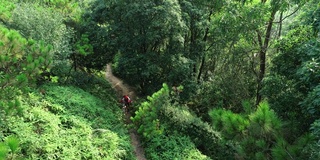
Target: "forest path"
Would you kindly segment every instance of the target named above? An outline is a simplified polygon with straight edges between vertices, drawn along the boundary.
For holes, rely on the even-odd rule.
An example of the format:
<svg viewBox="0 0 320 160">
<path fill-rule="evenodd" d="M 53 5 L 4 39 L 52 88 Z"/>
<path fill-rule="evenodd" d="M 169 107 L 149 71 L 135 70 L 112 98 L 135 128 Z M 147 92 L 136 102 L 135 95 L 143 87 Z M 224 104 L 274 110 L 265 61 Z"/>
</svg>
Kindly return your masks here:
<svg viewBox="0 0 320 160">
<path fill-rule="evenodd" d="M 124 95 L 128 95 L 131 99 L 135 100 L 136 96 L 133 90 L 128 85 L 124 84 L 122 80 L 116 77 L 112 74 L 112 70 L 110 64 L 107 64 L 106 69 L 106 78 L 110 83 L 117 93 L 119 97 L 123 96 Z M 144 155 L 144 150 L 139 140 L 139 137 L 135 129 L 131 128 L 129 131 L 131 139 L 131 143 L 134 148 L 134 151 L 136 156 L 138 160 L 146 160 L 145 156 Z M 127 124 L 131 124 L 132 122 L 130 118 L 131 116 L 130 112 L 126 113 L 125 118 Z"/>
</svg>

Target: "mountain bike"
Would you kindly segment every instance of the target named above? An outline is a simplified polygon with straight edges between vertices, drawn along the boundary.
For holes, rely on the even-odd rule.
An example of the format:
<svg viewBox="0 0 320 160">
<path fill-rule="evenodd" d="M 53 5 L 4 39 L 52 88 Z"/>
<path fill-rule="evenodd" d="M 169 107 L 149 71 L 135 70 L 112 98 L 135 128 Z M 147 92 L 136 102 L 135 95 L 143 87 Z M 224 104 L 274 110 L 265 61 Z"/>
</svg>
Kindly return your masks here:
<svg viewBox="0 0 320 160">
<path fill-rule="evenodd" d="M 122 109 L 125 115 L 126 114 L 130 111 L 129 110 L 130 104 L 128 103 L 124 103 L 121 105 L 123 105 Z"/>
</svg>

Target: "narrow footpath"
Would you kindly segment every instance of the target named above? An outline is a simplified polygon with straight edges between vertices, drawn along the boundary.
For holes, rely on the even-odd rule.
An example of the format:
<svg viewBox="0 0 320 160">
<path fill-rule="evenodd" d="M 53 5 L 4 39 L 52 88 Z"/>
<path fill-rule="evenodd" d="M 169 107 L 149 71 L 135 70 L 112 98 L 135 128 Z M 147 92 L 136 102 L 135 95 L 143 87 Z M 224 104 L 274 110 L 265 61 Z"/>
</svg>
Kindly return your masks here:
<svg viewBox="0 0 320 160">
<path fill-rule="evenodd" d="M 134 100 L 135 100 L 136 96 L 133 90 L 127 85 L 123 83 L 123 81 L 116 77 L 112 74 L 112 70 L 110 65 L 109 63 L 106 67 L 106 78 L 110 83 L 117 93 L 120 98 L 123 95 L 129 95 L 130 98 Z M 138 160 L 146 160 L 145 156 L 144 155 L 144 150 L 139 140 L 139 137 L 135 129 L 131 128 L 129 131 L 131 139 L 131 143 L 134 149 L 135 154 Z M 127 124 L 131 124 L 132 123 L 130 117 L 131 117 L 130 113 L 127 113 L 125 116 L 126 122 Z"/>
</svg>

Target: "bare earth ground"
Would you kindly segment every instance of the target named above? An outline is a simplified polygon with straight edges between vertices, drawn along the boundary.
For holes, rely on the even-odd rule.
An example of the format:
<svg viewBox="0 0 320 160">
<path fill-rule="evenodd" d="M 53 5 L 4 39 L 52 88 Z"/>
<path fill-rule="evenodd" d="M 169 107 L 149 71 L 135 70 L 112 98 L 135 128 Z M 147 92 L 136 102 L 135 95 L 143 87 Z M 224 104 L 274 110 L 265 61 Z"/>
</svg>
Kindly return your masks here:
<svg viewBox="0 0 320 160">
<path fill-rule="evenodd" d="M 132 89 L 127 85 L 123 83 L 123 81 L 113 75 L 112 72 L 111 66 L 108 64 L 106 68 L 106 78 L 110 83 L 117 93 L 119 97 L 119 98 L 123 95 L 129 95 L 130 98 L 134 100 L 135 100 L 136 96 Z M 129 131 L 131 139 L 131 143 L 134 148 L 134 151 L 136 156 L 138 160 L 146 160 L 145 156 L 144 155 L 144 149 L 143 149 L 139 140 L 139 137 L 136 131 L 137 130 L 131 129 Z M 127 112 L 125 116 L 126 122 L 128 124 L 132 123 L 130 118 L 132 114 L 128 113 Z"/>
</svg>

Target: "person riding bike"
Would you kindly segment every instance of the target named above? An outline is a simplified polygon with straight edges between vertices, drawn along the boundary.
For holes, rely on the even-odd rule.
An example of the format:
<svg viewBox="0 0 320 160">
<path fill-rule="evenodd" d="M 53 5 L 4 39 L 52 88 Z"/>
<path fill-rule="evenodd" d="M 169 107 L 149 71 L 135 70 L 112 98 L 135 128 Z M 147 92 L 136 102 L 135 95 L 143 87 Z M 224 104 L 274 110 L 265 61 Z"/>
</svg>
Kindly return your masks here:
<svg viewBox="0 0 320 160">
<path fill-rule="evenodd" d="M 123 104 L 123 110 L 124 108 L 127 112 L 128 110 L 128 109 L 132 102 L 129 96 L 128 95 L 124 95 L 121 100 L 122 106 Z"/>
</svg>

